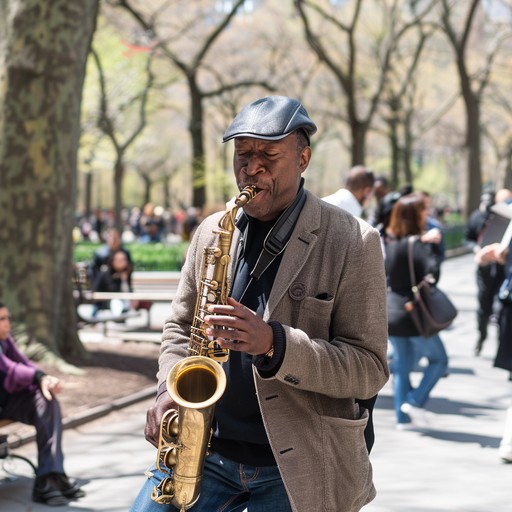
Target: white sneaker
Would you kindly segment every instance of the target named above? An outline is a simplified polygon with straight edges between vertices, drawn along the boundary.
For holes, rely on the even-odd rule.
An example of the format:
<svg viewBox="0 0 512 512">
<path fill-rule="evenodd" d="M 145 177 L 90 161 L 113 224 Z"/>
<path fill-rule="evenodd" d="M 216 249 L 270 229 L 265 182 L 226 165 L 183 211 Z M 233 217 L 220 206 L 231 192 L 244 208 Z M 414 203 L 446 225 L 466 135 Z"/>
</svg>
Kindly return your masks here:
<svg viewBox="0 0 512 512">
<path fill-rule="evenodd" d="M 419 427 L 429 427 L 430 423 L 427 417 L 426 409 L 414 406 L 408 403 L 403 403 L 400 408 L 401 411 L 409 416 L 414 423 Z"/>
<path fill-rule="evenodd" d="M 396 430 L 403 431 L 409 431 L 418 430 L 418 428 L 417 426 L 413 421 L 406 423 L 397 423 L 396 426 Z"/>
<path fill-rule="evenodd" d="M 512 463 L 512 445 L 500 445 L 499 450 L 499 455 L 502 460 L 507 463 Z"/>
</svg>

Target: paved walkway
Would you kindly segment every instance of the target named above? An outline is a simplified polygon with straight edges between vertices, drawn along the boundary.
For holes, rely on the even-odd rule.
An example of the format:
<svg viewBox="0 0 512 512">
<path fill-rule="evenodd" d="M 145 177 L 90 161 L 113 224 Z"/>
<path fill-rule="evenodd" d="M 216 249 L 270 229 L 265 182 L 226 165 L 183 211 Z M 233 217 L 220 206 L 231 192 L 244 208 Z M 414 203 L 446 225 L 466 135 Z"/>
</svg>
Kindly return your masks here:
<svg viewBox="0 0 512 512">
<path fill-rule="evenodd" d="M 512 508 L 512 464 L 501 464 L 497 451 L 503 428 L 505 411 L 512 397 L 512 385 L 506 372 L 491 367 L 496 347 L 495 327 L 490 328 L 490 337 L 480 357 L 474 357 L 476 292 L 474 263 L 470 254 L 445 261 L 440 285 L 451 297 L 459 308 L 459 315 L 451 328 L 442 334 L 450 357 L 450 375 L 438 384 L 428 405 L 432 429 L 424 432 L 395 431 L 390 382 L 380 394 L 375 413 L 376 442 L 372 455 L 374 476 L 379 496 L 362 512 L 510 512 Z M 86 497 L 60 510 L 65 511 L 82 511 L 127 512 L 142 482 L 144 469 L 155 458 L 155 451 L 143 438 L 145 412 L 152 399 L 113 412 L 108 416 L 65 431 L 64 438 L 67 471 L 85 483 Z M 30 502 L 31 478 L 20 474 L 16 481 L 0 485 L 0 512 L 49 512 L 48 507 Z M 34 458 L 34 444 L 29 444 L 15 451 Z M 23 463 L 16 466 L 17 473 L 30 475 Z M 304 461 L 314 471 L 315 461 Z"/>
</svg>

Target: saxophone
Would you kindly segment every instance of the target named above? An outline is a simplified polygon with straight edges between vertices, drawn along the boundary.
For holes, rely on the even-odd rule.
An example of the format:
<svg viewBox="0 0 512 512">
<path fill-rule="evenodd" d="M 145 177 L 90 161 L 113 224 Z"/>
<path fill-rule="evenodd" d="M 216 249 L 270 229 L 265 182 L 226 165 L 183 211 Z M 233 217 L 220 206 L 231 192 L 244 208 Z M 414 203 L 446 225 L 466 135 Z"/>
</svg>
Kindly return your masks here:
<svg viewBox="0 0 512 512">
<path fill-rule="evenodd" d="M 167 377 L 167 391 L 179 408 L 166 411 L 160 425 L 157 459 L 157 468 L 167 475 L 152 491 L 152 500 L 160 504 L 170 504 L 184 512 L 195 504 L 199 499 L 204 461 L 212 434 L 212 425 L 215 404 L 221 397 L 226 387 L 226 375 L 220 363 L 227 361 L 230 350 L 221 348 L 217 343 L 206 336 L 204 318 L 208 313 L 207 309 L 209 304 L 226 304 L 229 292 L 228 269 L 231 258 L 229 254 L 238 210 L 256 196 L 258 189 L 253 185 L 244 188 L 236 199 L 233 207 L 227 209 L 213 233 L 218 234 L 218 245 L 214 247 L 204 247 L 203 252 L 201 274 L 189 342 L 188 355 L 171 369 Z"/>
</svg>

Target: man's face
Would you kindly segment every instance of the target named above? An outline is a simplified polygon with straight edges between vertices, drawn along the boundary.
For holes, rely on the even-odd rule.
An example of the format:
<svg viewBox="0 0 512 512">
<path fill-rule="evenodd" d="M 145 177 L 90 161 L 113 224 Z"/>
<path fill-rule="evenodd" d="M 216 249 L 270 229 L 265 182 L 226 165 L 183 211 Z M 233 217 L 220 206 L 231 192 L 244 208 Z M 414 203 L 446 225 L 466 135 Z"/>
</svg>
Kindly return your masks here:
<svg viewBox="0 0 512 512">
<path fill-rule="evenodd" d="M 233 162 L 236 181 L 240 189 L 253 184 L 262 191 L 248 204 L 243 208 L 247 214 L 262 221 L 272 220 L 288 206 L 295 198 L 297 194 L 301 175 L 309 163 L 311 152 L 309 147 L 304 148 L 299 155 L 297 151 L 297 135 L 293 133 L 278 141 L 269 141 L 246 137 L 235 138 L 235 148 Z"/>
<path fill-rule="evenodd" d="M 9 334 L 11 330 L 10 316 L 7 308 L 3 307 L 4 308 L 0 308 L 0 340 L 2 339 L 6 339 Z"/>
<path fill-rule="evenodd" d="M 365 207 L 369 202 L 373 196 L 373 188 L 371 187 L 365 187 L 362 192 L 361 195 L 359 202 L 360 202 L 361 206 Z"/>
<path fill-rule="evenodd" d="M 390 192 L 388 185 L 383 182 L 379 180 L 378 180 L 374 182 L 373 192 L 377 200 L 381 200 L 386 194 Z"/>
</svg>

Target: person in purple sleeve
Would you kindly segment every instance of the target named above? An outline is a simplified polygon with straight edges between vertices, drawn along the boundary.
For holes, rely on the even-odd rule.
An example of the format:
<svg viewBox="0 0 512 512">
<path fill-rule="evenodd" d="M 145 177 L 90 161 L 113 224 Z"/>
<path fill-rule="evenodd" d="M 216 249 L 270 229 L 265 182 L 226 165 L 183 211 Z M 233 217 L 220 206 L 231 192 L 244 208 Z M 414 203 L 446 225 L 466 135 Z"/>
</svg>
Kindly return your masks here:
<svg viewBox="0 0 512 512">
<path fill-rule="evenodd" d="M 36 428 L 36 441 L 38 449 L 38 463 L 32 496 L 33 501 L 52 506 L 66 505 L 72 499 L 83 497 L 85 493 L 76 482 L 69 479 L 63 470 L 62 433 L 62 422 L 60 406 L 55 396 L 61 390 L 61 381 L 56 377 L 46 374 L 20 352 L 11 333 L 11 325 L 9 311 L 5 305 L 0 302 L 0 419 L 9 419 L 32 425 Z"/>
</svg>

